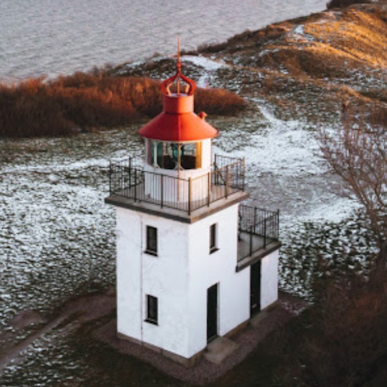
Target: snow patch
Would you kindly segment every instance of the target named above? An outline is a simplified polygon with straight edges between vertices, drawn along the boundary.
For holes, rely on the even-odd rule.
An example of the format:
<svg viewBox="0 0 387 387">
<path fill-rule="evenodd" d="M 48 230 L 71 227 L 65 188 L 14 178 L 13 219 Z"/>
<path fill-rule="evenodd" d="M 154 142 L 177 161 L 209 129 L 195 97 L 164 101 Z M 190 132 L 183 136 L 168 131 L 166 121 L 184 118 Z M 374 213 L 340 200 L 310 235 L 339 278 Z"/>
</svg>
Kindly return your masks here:
<svg viewBox="0 0 387 387">
<path fill-rule="evenodd" d="M 181 60 L 189 62 L 197 66 L 202 68 L 204 71 L 203 75 L 196 82 L 199 87 L 204 88 L 208 87 L 211 83 L 211 79 L 215 74 L 217 70 L 224 68 L 229 67 L 229 66 L 223 63 L 216 61 L 210 59 L 205 57 L 200 56 L 184 55 Z"/>
<path fill-rule="evenodd" d="M 82 161 L 71 162 L 59 164 L 55 161 L 51 163 L 35 165 L 13 166 L 6 168 L 2 168 L 2 173 L 14 173 L 33 172 L 37 172 L 50 174 L 52 170 L 53 171 L 70 171 L 83 169 L 92 167 L 96 167 L 107 168 L 110 162 L 106 159 L 93 158 L 89 159 Z"/>
<path fill-rule="evenodd" d="M 305 124 L 297 120 L 287 121 L 278 120 L 264 105 L 258 105 L 268 124 L 268 128 L 265 133 L 259 132 L 252 136 L 247 147 L 232 153 L 234 157 L 245 157 L 246 163 L 259 166 L 259 173 L 270 173 L 280 176 L 288 176 L 304 174 L 317 174 L 327 171 L 321 162 L 319 145 L 313 135 L 304 129 Z M 222 151 L 217 149 L 216 153 L 222 153 Z"/>
<path fill-rule="evenodd" d="M 294 30 L 290 33 L 295 37 L 297 41 L 301 39 L 304 39 L 309 41 L 310 42 L 316 41 L 312 35 L 305 33 L 304 29 L 305 27 L 304 25 L 300 25 L 293 29 Z"/>
<path fill-rule="evenodd" d="M 192 63 L 197 66 L 201 67 L 206 71 L 216 71 L 219 69 L 229 67 L 229 66 L 224 63 L 218 62 L 202 56 L 185 55 L 180 58 L 184 61 L 187 61 Z"/>
<path fill-rule="evenodd" d="M 336 201 L 329 204 L 324 204 L 314 208 L 309 214 L 299 217 L 299 221 L 312 221 L 316 222 L 320 221 L 324 222 L 327 221 L 337 223 L 349 218 L 354 212 L 362 207 L 358 202 L 349 198 L 337 198 Z"/>
</svg>

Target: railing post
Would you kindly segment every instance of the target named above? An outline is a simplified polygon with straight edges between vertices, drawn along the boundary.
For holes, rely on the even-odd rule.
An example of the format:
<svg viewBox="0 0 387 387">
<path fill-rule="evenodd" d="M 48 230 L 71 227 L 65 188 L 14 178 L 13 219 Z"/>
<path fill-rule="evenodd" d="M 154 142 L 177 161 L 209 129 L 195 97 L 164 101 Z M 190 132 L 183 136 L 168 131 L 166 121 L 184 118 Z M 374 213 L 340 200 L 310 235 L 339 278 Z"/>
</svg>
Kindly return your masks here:
<svg viewBox="0 0 387 387">
<path fill-rule="evenodd" d="M 137 199 L 137 171 L 138 170 L 134 169 L 134 200 L 136 203 Z"/>
<path fill-rule="evenodd" d="M 265 216 L 264 223 L 264 248 L 266 248 L 267 242 L 266 237 L 267 239 L 266 233 L 267 229 L 266 231 L 267 226 L 266 223 L 267 219 Z"/>
<path fill-rule="evenodd" d="M 254 229 L 254 234 L 256 230 L 257 217 L 256 213 L 257 215 L 257 209 L 258 208 L 254 207 L 253 221 Z"/>
<path fill-rule="evenodd" d="M 125 185 L 125 176 L 126 178 L 125 174 L 126 172 L 124 166 L 123 168 L 121 163 L 120 168 L 120 187 L 124 193 L 126 188 Z M 129 182 L 130 184 L 130 181 Z"/>
<path fill-rule="evenodd" d="M 226 198 L 228 198 L 229 190 L 229 165 L 227 165 L 226 168 L 226 189 L 225 187 L 226 193 Z"/>
<path fill-rule="evenodd" d="M 160 179 L 160 187 L 161 191 L 160 194 L 161 204 L 161 208 L 163 208 L 164 202 L 164 175 L 161 174 L 160 177 L 161 181 Z"/>
<path fill-rule="evenodd" d="M 191 207 L 192 191 L 192 181 L 190 176 L 188 179 L 188 215 L 191 215 Z"/>
<path fill-rule="evenodd" d="M 278 208 L 277 213 L 277 220 L 276 218 L 277 222 L 277 239 L 279 239 L 279 219 L 280 211 Z"/>
<path fill-rule="evenodd" d="M 209 172 L 208 175 L 208 197 L 207 204 L 209 208 L 211 201 L 211 172 Z"/>
<path fill-rule="evenodd" d="M 251 226 L 250 235 L 250 256 L 252 256 L 253 252 L 253 231 Z"/>
<path fill-rule="evenodd" d="M 110 161 L 109 166 L 109 195 L 112 195 L 112 164 Z"/>
<path fill-rule="evenodd" d="M 243 158 L 242 169 L 242 182 L 243 180 L 242 186 L 242 190 L 245 191 L 245 187 L 246 189 L 245 184 L 246 184 L 245 181 L 245 158 Z"/>
</svg>

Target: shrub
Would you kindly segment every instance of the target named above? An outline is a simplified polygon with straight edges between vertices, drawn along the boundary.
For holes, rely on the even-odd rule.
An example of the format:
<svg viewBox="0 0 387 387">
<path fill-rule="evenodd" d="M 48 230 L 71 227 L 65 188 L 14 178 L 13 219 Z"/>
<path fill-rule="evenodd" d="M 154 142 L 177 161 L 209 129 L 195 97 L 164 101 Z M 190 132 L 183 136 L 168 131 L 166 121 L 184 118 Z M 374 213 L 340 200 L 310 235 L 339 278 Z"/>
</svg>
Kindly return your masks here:
<svg viewBox="0 0 387 387">
<path fill-rule="evenodd" d="M 81 131 L 86 131 L 94 127 L 113 127 L 128 124 L 141 117 L 154 117 L 162 111 L 162 97 L 159 87 L 159 82 L 148 78 L 124 77 L 114 77 L 96 73 L 92 74 L 76 73 L 70 76 L 63 76 L 51 81 L 46 81 L 42 78 L 30 79 L 15 85 L 0 85 L 0 135 L 14 137 L 48 135 L 65 135 Z M 245 100 L 233 93 L 217 89 L 198 89 L 196 96 L 196 112 L 203 110 L 210 114 L 221 114 L 230 115 L 241 111 L 246 105 Z"/>
<path fill-rule="evenodd" d="M 387 337 L 384 330 L 387 325 L 387 287 L 385 286 L 387 275 L 384 268 L 379 268 L 378 272 L 371 275 L 369 279 L 358 277 L 346 277 L 328 280 L 325 276 L 324 283 L 319 291 L 320 299 L 310 312 L 307 326 L 295 343 L 293 337 L 285 337 L 281 345 L 272 348 L 273 353 L 279 356 L 278 361 L 279 365 L 275 373 L 277 381 L 280 386 L 293 387 L 310 386 L 323 387 L 330 386 L 334 387 L 362 385 L 367 377 L 374 372 L 374 367 L 387 356 Z"/>
<path fill-rule="evenodd" d="M 230 116 L 235 115 L 244 110 L 246 106 L 246 101 L 238 95 L 234 93 L 221 89 L 197 89 L 195 96 L 195 111 L 198 113 L 204 111 L 209 114 L 222 115 Z"/>
</svg>

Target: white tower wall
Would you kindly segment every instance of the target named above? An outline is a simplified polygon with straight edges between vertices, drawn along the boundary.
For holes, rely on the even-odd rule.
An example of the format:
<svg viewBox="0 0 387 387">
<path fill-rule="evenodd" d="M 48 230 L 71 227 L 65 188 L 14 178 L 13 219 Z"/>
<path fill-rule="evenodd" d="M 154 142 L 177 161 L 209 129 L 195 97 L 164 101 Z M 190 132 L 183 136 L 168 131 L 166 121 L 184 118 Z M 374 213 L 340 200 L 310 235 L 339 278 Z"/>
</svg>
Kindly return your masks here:
<svg viewBox="0 0 387 387">
<path fill-rule="evenodd" d="M 188 355 L 188 318 L 186 296 L 188 290 L 187 251 L 188 224 L 184 224 L 167 219 L 125 209 L 117 208 L 117 231 L 118 235 L 117 248 L 117 290 L 118 332 L 124 335 L 169 351 L 184 357 Z M 145 253 L 146 241 L 146 226 L 156 227 L 158 231 L 158 257 Z M 145 322 L 146 316 L 146 295 L 157 297 L 158 301 L 158 325 Z"/>
<path fill-rule="evenodd" d="M 185 223 L 117 207 L 117 291 L 118 333 L 187 358 L 191 357 L 205 348 L 207 344 L 207 289 L 213 285 L 218 283 L 218 334 L 223 335 L 249 319 L 249 269 L 236 273 L 237 251 L 238 204 L 236 204 L 192 224 Z M 144 253 L 146 225 L 158 228 L 158 257 Z M 158 297 L 158 326 L 146 322 L 146 294 Z M 217 223 L 217 245 L 219 250 L 210 255 L 209 246 L 210 225 Z"/>
<path fill-rule="evenodd" d="M 218 333 L 221 337 L 250 318 L 250 293 L 249 269 L 236 273 L 237 260 L 238 214 L 238 205 L 236 204 L 191 225 L 189 241 L 190 245 L 189 274 L 189 292 L 190 333 L 189 350 L 192 355 L 205 348 L 207 344 L 206 332 L 207 326 L 207 289 L 218 283 Z M 215 223 L 217 224 L 218 251 L 209 255 L 209 232 L 210 226 Z"/>
</svg>

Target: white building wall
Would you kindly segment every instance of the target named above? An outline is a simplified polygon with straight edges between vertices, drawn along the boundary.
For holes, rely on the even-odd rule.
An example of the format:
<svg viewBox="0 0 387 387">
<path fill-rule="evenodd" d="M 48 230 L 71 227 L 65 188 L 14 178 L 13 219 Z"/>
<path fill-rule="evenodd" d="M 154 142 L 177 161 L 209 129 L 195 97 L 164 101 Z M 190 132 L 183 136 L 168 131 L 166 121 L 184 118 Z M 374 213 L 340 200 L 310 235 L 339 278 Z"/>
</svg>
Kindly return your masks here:
<svg viewBox="0 0 387 387">
<path fill-rule="evenodd" d="M 250 300 L 249 294 L 250 290 L 249 269 L 236 273 L 237 256 L 238 205 L 234 205 L 199 221 L 190 226 L 189 247 L 190 256 L 189 261 L 189 317 L 190 327 L 189 352 L 191 356 L 205 348 L 207 344 L 207 289 L 218 283 L 218 334 L 222 336 L 245 321 L 249 319 L 250 308 L 249 304 Z M 218 250 L 210 255 L 209 250 L 210 225 L 217 223 Z"/>
<path fill-rule="evenodd" d="M 278 270 L 279 254 L 279 250 L 276 250 L 269 255 L 262 259 L 261 268 L 261 310 L 269 306 L 273 303 L 277 301 L 278 297 Z"/>
<path fill-rule="evenodd" d="M 117 273 L 117 316 L 118 332 L 139 340 L 142 338 L 141 329 L 141 311 L 142 307 L 141 298 L 141 280 L 140 276 L 141 268 L 141 259 L 142 231 L 140 214 L 132 211 L 116 207 L 116 229 L 117 239 L 116 244 L 117 254 L 117 263 L 116 267 Z"/>
<path fill-rule="evenodd" d="M 188 225 L 167 219 L 146 214 L 142 214 L 144 234 L 146 225 L 156 227 L 158 231 L 158 258 L 147 254 L 143 254 L 143 301 L 145 306 L 146 299 L 145 295 L 149 294 L 158 298 L 158 326 L 145 322 L 143 324 L 143 341 L 177 354 L 187 358 L 188 351 L 188 318 L 186 297 L 188 290 L 188 261 Z M 144 308 L 143 321 L 146 317 L 146 308 Z"/>
<path fill-rule="evenodd" d="M 235 269 L 237 264 L 237 243 L 238 205 L 234 205 L 192 224 L 188 224 L 117 207 L 117 286 L 118 332 L 128 336 L 185 357 L 189 358 L 205 348 L 207 344 L 207 289 L 213 285 L 218 283 L 218 334 L 222 336 L 250 318 L 250 271 L 247 269 L 237 273 Z M 158 258 L 144 253 L 146 240 L 146 225 L 156 227 L 158 231 Z M 158 326 L 146 322 L 146 294 L 158 297 Z M 209 248 L 210 226 L 217 223 L 218 251 L 210 255 Z"/>
<path fill-rule="evenodd" d="M 118 332 L 136 339 L 188 358 L 188 315 L 187 311 L 188 275 L 187 268 L 188 250 L 188 224 L 125 209 L 117 208 L 117 292 Z M 146 225 L 156 227 L 158 231 L 158 257 L 144 253 L 146 245 Z M 158 325 L 145 322 L 146 316 L 146 295 L 151 295 L 158 298 Z"/>
<path fill-rule="evenodd" d="M 206 170 L 211 169 L 212 163 L 212 139 L 202 140 L 202 169 Z"/>
</svg>

